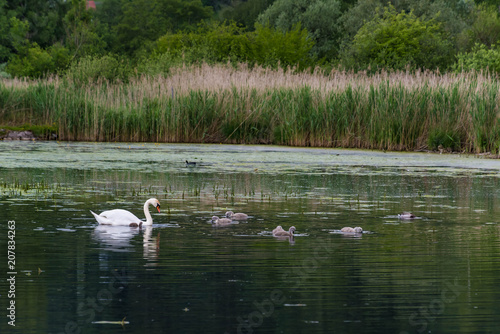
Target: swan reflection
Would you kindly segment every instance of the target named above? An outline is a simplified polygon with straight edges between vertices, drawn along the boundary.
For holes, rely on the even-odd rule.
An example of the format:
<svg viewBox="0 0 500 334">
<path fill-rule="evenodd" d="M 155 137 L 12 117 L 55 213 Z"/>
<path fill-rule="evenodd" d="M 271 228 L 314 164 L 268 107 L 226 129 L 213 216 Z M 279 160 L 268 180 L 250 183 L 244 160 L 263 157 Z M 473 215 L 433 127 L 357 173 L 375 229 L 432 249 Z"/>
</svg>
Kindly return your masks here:
<svg viewBox="0 0 500 334">
<path fill-rule="evenodd" d="M 158 258 L 159 250 L 159 238 L 160 234 L 152 238 L 153 230 L 153 226 L 146 226 L 141 229 L 125 226 L 99 225 L 95 227 L 93 234 L 94 239 L 100 243 L 104 248 L 116 252 L 134 252 L 132 241 L 133 238 L 141 233 L 143 234 L 143 258 L 149 260 L 155 260 Z"/>
<path fill-rule="evenodd" d="M 125 252 L 130 251 L 131 245 L 130 240 L 135 236 L 139 234 L 140 230 L 141 229 L 137 228 L 125 226 L 97 225 L 94 230 L 93 236 L 95 240 L 99 242 L 106 248 L 113 251 L 120 252 Z"/>
</svg>

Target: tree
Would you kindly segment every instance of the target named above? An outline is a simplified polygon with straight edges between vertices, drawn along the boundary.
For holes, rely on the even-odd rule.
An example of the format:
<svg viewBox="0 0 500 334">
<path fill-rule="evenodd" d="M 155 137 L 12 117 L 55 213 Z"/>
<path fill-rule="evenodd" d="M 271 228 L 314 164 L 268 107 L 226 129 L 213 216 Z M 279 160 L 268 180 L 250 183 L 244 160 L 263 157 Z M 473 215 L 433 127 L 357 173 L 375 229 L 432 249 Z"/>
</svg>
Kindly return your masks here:
<svg viewBox="0 0 500 334">
<path fill-rule="evenodd" d="M 397 12 L 414 13 L 412 14 L 424 21 L 432 18 L 435 22 L 440 24 L 441 29 L 448 34 L 449 38 L 455 50 L 460 50 L 461 46 L 457 37 L 468 27 L 470 19 L 470 14 L 474 6 L 473 0 L 392 0 L 388 2 L 393 5 Z M 378 8 L 382 8 L 388 3 L 381 0 L 359 0 L 357 3 L 344 13 L 341 19 L 344 32 L 342 40 L 342 50 L 350 45 L 358 31 L 365 23 L 373 20 L 376 15 Z"/>
<path fill-rule="evenodd" d="M 295 26 L 300 23 L 302 27 L 308 31 L 309 37 L 315 44 L 311 52 L 318 57 L 330 60 L 338 56 L 339 43 L 342 32 L 341 25 L 339 20 L 341 16 L 341 4 L 339 0 L 277 0 L 265 11 L 258 17 L 257 22 L 262 25 L 269 24 L 284 32 L 290 31 Z"/>
<path fill-rule="evenodd" d="M 246 27 L 248 31 L 254 30 L 254 26 L 259 15 L 269 7 L 275 0 L 249 0 L 247 1 L 237 2 L 234 7 L 230 7 L 224 10 L 222 14 L 223 18 L 225 19 L 234 21 Z"/>
<path fill-rule="evenodd" d="M 182 57 L 182 61 L 193 62 L 200 61 L 224 63 L 228 61 L 256 63 L 265 66 L 277 67 L 281 66 L 285 68 L 291 66 L 307 67 L 312 65 L 312 60 L 309 54 L 314 43 L 308 38 L 307 31 L 298 25 L 286 33 L 269 26 L 265 27 L 257 24 L 254 32 L 248 32 L 234 23 L 217 23 L 201 25 L 196 32 L 179 32 L 175 34 L 169 33 L 163 36 L 156 42 L 155 55 L 168 54 L 173 59 Z"/>
<path fill-rule="evenodd" d="M 447 35 L 433 19 L 427 21 L 417 18 L 412 12 L 408 13 L 403 12 L 397 13 L 393 6 L 388 6 L 372 20 L 363 25 L 355 36 L 353 41 L 343 54 L 343 62 L 347 67 L 365 69 L 390 68 L 394 69 L 417 68 L 434 69 L 438 68 L 445 69 L 450 65 L 454 54 Z"/>
<path fill-rule="evenodd" d="M 159 54 L 163 54 L 167 53 L 175 58 L 182 58 L 188 62 L 193 62 L 202 60 L 208 63 L 234 61 L 247 61 L 251 57 L 249 53 L 250 47 L 250 41 L 244 29 L 237 26 L 235 22 L 229 23 L 225 23 L 213 22 L 209 24 L 201 24 L 195 32 L 188 32 L 168 33 L 157 40 L 155 49 L 155 53 Z"/>
<path fill-rule="evenodd" d="M 11 42 L 13 47 L 19 55 L 20 54 L 25 53 L 30 46 L 30 42 L 28 38 L 29 28 L 29 21 L 22 21 L 14 17 L 10 18 L 10 29 L 9 33 Z"/>
<path fill-rule="evenodd" d="M 483 44 L 489 47 L 500 42 L 500 20 L 498 8 L 494 6 L 488 6 L 483 4 L 478 6 L 472 12 L 473 23 L 461 33 L 460 40 L 464 49 L 469 50 L 470 48 L 478 43 Z"/>
<path fill-rule="evenodd" d="M 281 31 L 268 26 L 262 26 L 256 23 L 256 30 L 252 33 L 251 38 L 253 49 L 253 57 L 257 63 L 268 66 L 277 67 L 279 65 L 285 68 L 289 66 L 297 66 L 301 69 L 312 66 L 313 60 L 309 54 L 315 43 L 307 36 L 309 35 L 306 29 L 302 29 L 300 23 L 285 32 Z"/>
<path fill-rule="evenodd" d="M 377 9 L 384 6 L 381 0 L 359 0 L 357 4 L 344 13 L 341 18 L 342 25 L 344 33 L 343 38 L 344 42 L 351 42 L 354 37 L 362 26 L 368 21 L 371 21 L 375 15 Z"/>
<path fill-rule="evenodd" d="M 50 46 L 64 38 L 65 32 L 62 22 L 63 18 L 69 7 L 69 3 L 64 0 L 52 0 L 48 1 L 32 0 L 9 0 L 7 3 L 7 10 L 9 13 L 9 18 L 14 16 L 21 20 L 29 22 L 29 38 L 31 42 L 37 43 L 40 47 L 45 48 Z"/>
<path fill-rule="evenodd" d="M 96 32 L 97 22 L 93 20 L 93 10 L 87 10 L 86 5 L 86 0 L 71 0 L 71 8 L 64 17 L 64 21 L 66 32 L 66 46 L 70 49 L 73 54 L 73 57 L 81 57 L 85 55 L 100 53 L 100 51 L 104 49 L 105 45 Z"/>
<path fill-rule="evenodd" d="M 11 43 L 9 37 L 10 23 L 9 25 L 10 18 L 7 11 L 7 5 L 6 0 L 0 0 L 0 64 L 7 61 L 12 51 Z"/>
<path fill-rule="evenodd" d="M 18 77 L 33 77 L 38 78 L 49 73 L 53 73 L 57 70 L 66 67 L 69 62 L 69 55 L 68 50 L 63 47 L 59 44 L 54 45 L 47 50 L 40 47 L 36 42 L 32 42 L 28 39 L 29 29 L 29 25 L 28 21 L 22 21 L 12 16 L 11 21 L 10 35 L 13 46 L 16 52 L 11 58 L 5 70 L 11 75 Z"/>
<path fill-rule="evenodd" d="M 95 31 L 106 46 L 106 51 L 118 54 L 124 54 L 123 46 L 119 44 L 117 33 L 117 25 L 121 22 L 123 15 L 123 6 L 126 1 L 118 0 L 108 0 L 100 2 L 97 9 L 95 12 L 94 16 L 98 21 Z"/>
<path fill-rule="evenodd" d="M 124 51 L 131 54 L 145 45 L 154 41 L 169 31 L 176 31 L 193 28 L 197 23 L 212 16 L 212 8 L 203 6 L 200 0 L 133 0 L 123 5 L 123 16 L 117 27 L 117 38 Z"/>
</svg>

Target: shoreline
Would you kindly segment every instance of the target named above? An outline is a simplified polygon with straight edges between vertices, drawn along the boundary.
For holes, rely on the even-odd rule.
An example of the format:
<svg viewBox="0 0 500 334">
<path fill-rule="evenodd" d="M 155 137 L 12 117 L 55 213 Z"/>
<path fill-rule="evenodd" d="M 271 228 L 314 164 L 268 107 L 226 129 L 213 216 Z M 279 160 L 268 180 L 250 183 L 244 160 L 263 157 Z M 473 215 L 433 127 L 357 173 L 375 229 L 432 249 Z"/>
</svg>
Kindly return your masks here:
<svg viewBox="0 0 500 334">
<path fill-rule="evenodd" d="M 439 151 L 431 150 L 387 150 L 374 149 L 351 147 L 332 147 L 310 146 L 298 146 L 273 144 L 251 143 L 227 143 L 209 142 L 199 143 L 177 142 L 161 142 L 139 141 L 117 141 L 113 142 L 107 141 L 66 140 L 59 140 L 55 137 L 49 138 L 35 136 L 30 130 L 19 131 L 11 130 L 7 133 L 13 135 L 9 136 L 0 136 L 0 142 L 46 142 L 69 143 L 113 144 L 121 145 L 146 144 L 152 144 L 157 145 L 161 144 L 172 145 L 208 145 L 239 146 L 276 147 L 293 149 L 324 150 L 341 150 L 361 152 L 363 151 L 383 153 L 419 153 L 441 155 L 473 157 L 479 159 L 500 159 L 500 155 L 496 155 L 489 152 L 477 153 L 449 151 L 443 150 Z M 0 127 L 0 131 L 5 130 Z"/>
</svg>

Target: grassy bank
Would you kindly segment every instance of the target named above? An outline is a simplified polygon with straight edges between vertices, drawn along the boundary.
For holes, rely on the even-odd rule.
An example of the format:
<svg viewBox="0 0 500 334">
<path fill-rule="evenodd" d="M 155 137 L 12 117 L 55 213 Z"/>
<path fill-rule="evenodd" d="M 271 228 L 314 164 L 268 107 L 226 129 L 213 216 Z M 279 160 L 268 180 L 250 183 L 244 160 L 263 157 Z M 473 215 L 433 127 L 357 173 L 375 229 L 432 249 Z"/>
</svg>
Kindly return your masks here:
<svg viewBox="0 0 500 334">
<path fill-rule="evenodd" d="M 104 81 L 81 86 L 56 78 L 38 81 L 8 80 L 0 81 L 0 125 L 36 124 L 56 126 L 59 140 L 245 143 L 262 143 L 303 146 L 372 148 L 395 150 L 437 149 L 439 145 L 454 151 L 481 152 L 498 152 L 500 145 L 500 125 L 499 118 L 500 86 L 498 80 L 474 73 L 440 75 L 435 73 L 382 73 L 373 76 L 340 72 L 334 72 L 329 75 L 300 73 L 296 74 L 280 71 L 205 65 L 174 69 L 169 77 L 145 77 L 134 79 L 126 84 L 109 84 Z"/>
</svg>

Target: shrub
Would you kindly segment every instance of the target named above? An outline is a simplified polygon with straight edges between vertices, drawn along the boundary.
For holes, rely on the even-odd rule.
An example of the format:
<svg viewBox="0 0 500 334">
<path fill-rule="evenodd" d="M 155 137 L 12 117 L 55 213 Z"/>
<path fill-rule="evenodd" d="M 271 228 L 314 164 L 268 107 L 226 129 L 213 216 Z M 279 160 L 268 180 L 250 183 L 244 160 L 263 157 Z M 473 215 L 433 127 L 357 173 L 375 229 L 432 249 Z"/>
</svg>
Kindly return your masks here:
<svg viewBox="0 0 500 334">
<path fill-rule="evenodd" d="M 51 56 L 47 51 L 40 48 L 37 44 L 33 44 L 31 47 L 27 48 L 26 52 L 23 54 L 14 55 L 8 64 L 6 70 L 9 74 L 15 77 L 26 77 L 39 78 L 48 73 L 52 73 L 55 69 L 54 62 Z"/>
<path fill-rule="evenodd" d="M 52 59 L 54 67 L 53 71 L 61 71 L 66 70 L 69 65 L 71 61 L 71 57 L 68 49 L 58 43 L 56 43 L 48 49 L 48 53 L 49 53 Z"/>
<path fill-rule="evenodd" d="M 299 24 L 307 30 L 307 35 L 310 40 L 314 41 L 311 52 L 318 58 L 325 58 L 330 61 L 334 59 L 338 56 L 338 47 L 339 41 L 343 33 L 340 21 L 342 1 L 336 0 L 277 0 L 258 16 L 257 22 L 263 25 L 270 25 L 283 33 L 291 31 Z"/>
<path fill-rule="evenodd" d="M 430 69 L 447 68 L 451 61 L 453 53 L 451 45 L 447 40 L 446 34 L 434 20 L 425 21 L 418 18 L 412 12 L 408 14 L 404 12 L 397 13 L 393 6 L 385 7 L 383 14 L 379 14 L 372 20 L 363 25 L 354 38 L 353 42 L 345 51 L 343 57 L 346 67 L 363 69 L 374 68 L 389 68 L 403 70 L 409 66 L 413 69 L 420 68 Z"/>
<path fill-rule="evenodd" d="M 11 28 L 10 35 L 13 45 L 17 52 L 13 55 L 6 68 L 6 72 L 15 77 L 24 77 L 39 78 L 45 75 L 56 72 L 57 70 L 66 68 L 69 62 L 69 50 L 58 43 L 47 49 L 43 49 L 36 43 L 31 43 L 27 38 L 29 26 L 28 21 L 21 21 L 15 17 L 11 19 Z"/>
<path fill-rule="evenodd" d="M 299 65 L 306 67 L 312 65 L 312 59 L 309 54 L 314 43 L 308 39 L 308 33 L 298 25 L 288 32 L 282 32 L 271 27 L 257 24 L 255 32 L 246 32 L 234 23 L 216 24 L 200 26 L 196 32 L 190 33 L 167 34 L 159 39 L 156 44 L 155 53 L 160 54 L 168 52 L 173 59 L 181 58 L 189 63 L 203 61 L 210 63 L 223 63 L 228 61 L 237 62 L 250 62 L 248 63 L 275 67 L 279 64 L 284 67 Z"/>
<path fill-rule="evenodd" d="M 248 57 L 248 52 L 250 48 L 250 42 L 243 28 L 239 27 L 234 23 L 215 23 L 200 25 L 196 31 L 191 33 L 181 32 L 174 34 L 169 33 L 158 39 L 155 51 L 159 53 L 169 52 L 173 57 L 182 57 L 189 62 L 194 62 L 202 59 L 208 63 L 234 61 L 246 61 Z"/>
<path fill-rule="evenodd" d="M 478 71 L 482 70 L 496 73 L 500 73 L 500 46 L 494 45 L 490 48 L 483 44 L 476 44 L 472 51 L 467 53 L 460 53 L 457 57 L 457 61 L 454 65 L 453 68 L 456 72 L 474 70 Z"/>
<path fill-rule="evenodd" d="M 310 56 L 310 52 L 314 42 L 308 38 L 308 34 L 306 30 L 301 28 L 300 23 L 287 32 L 282 32 L 268 26 L 263 26 L 256 23 L 256 30 L 253 34 L 252 38 L 253 54 L 253 58 L 258 64 L 275 67 L 279 64 L 284 67 L 299 65 L 300 69 L 312 66 L 313 60 Z"/>
<path fill-rule="evenodd" d="M 138 62 L 136 69 L 138 75 L 143 75 L 154 76 L 161 75 L 165 76 L 169 74 L 172 68 L 180 66 L 182 62 L 182 58 L 179 56 L 173 56 L 170 52 L 166 52 L 161 54 L 157 54 L 149 58 L 144 58 Z"/>
<path fill-rule="evenodd" d="M 7 64 L 8 63 L 2 63 L 4 64 L 0 64 L 0 79 L 4 78 L 7 79 L 11 77 L 11 75 L 5 71 Z"/>
<path fill-rule="evenodd" d="M 82 58 L 76 62 L 74 62 L 66 72 L 66 77 L 77 83 L 82 83 L 95 82 L 99 79 L 105 79 L 111 82 L 115 82 L 119 80 L 127 82 L 130 71 L 128 63 L 124 61 L 119 61 L 113 56 L 105 55 L 107 56 L 97 57 L 90 56 Z"/>
</svg>

